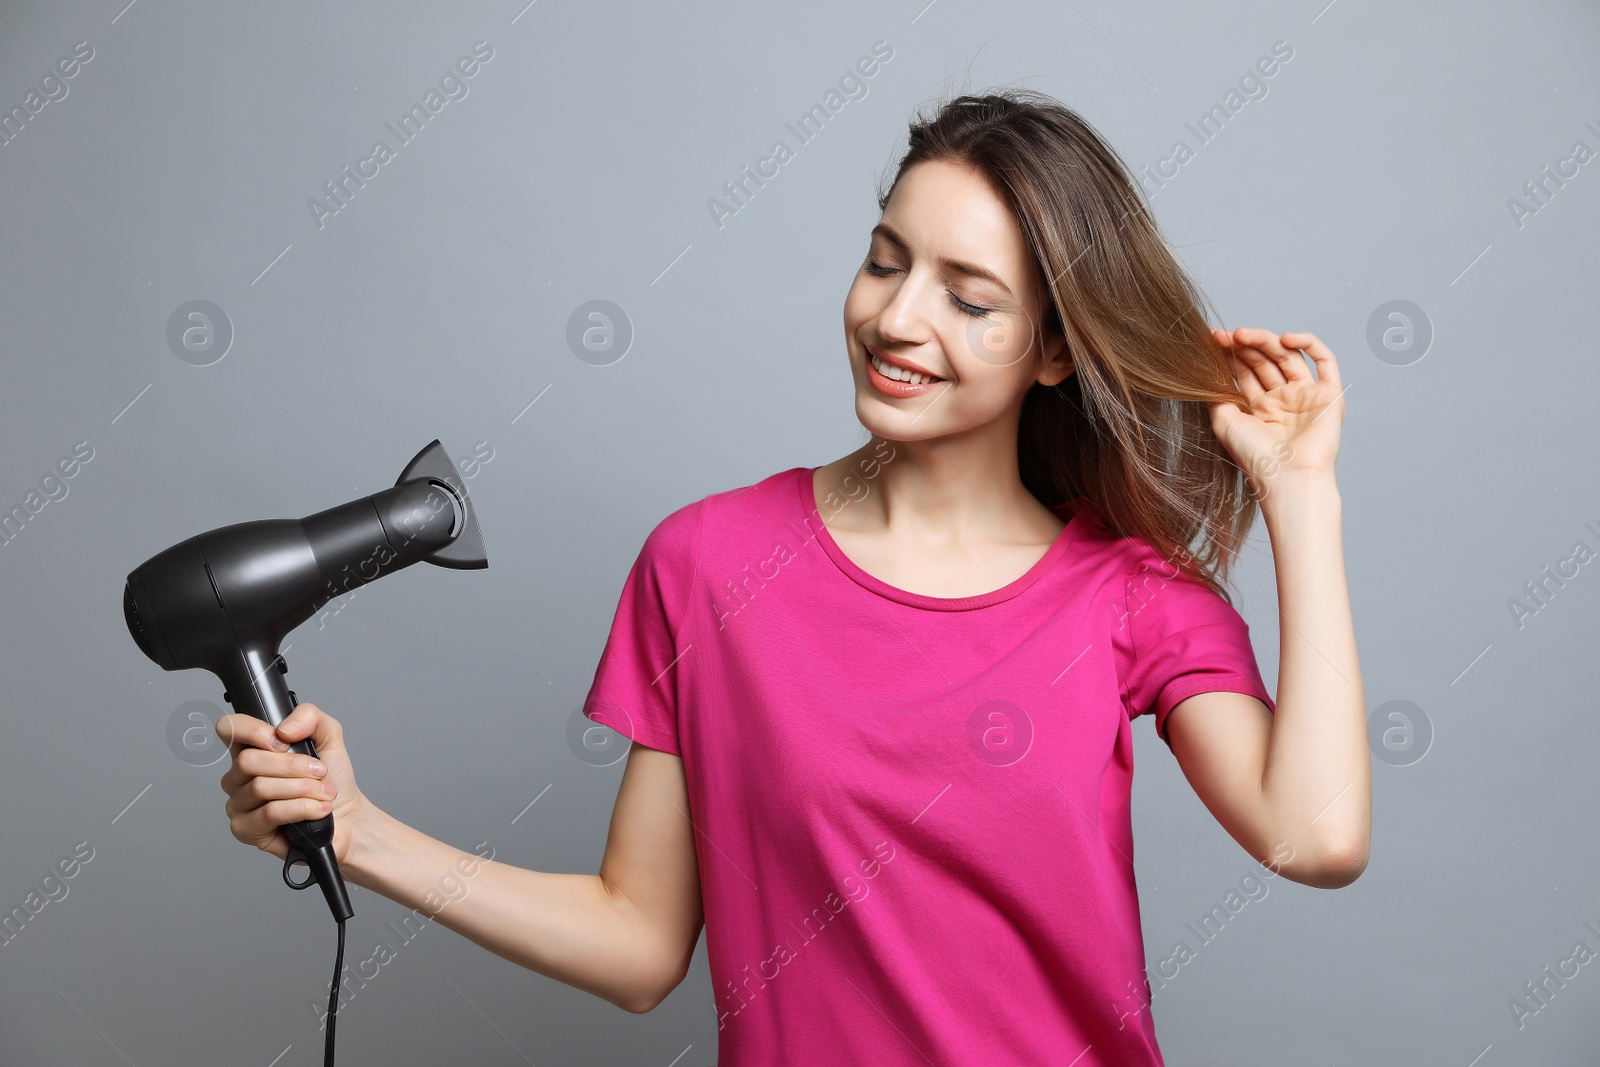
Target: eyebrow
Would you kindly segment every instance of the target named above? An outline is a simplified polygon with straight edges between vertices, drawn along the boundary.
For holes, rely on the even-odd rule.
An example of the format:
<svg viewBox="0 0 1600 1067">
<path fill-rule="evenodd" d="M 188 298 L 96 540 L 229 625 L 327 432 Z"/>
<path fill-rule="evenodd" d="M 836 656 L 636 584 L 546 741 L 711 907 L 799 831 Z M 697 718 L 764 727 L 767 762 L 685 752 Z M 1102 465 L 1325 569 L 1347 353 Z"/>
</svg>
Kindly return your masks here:
<svg viewBox="0 0 1600 1067">
<path fill-rule="evenodd" d="M 990 281 L 997 285 L 1009 296 L 1015 296 L 1001 278 L 989 270 L 968 262 L 946 258 L 939 260 L 941 266 L 955 272 L 973 277 Z M 908 242 L 886 223 L 880 222 L 870 232 L 874 235 L 880 235 L 906 252 L 912 251 Z"/>
</svg>

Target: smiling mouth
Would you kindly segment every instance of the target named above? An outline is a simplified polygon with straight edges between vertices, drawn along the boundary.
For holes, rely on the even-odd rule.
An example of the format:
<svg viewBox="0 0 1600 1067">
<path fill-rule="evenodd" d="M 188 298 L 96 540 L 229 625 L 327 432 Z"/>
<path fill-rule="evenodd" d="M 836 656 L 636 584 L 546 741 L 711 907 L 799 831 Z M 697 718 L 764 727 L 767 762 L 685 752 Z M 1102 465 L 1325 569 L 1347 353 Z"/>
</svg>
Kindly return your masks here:
<svg viewBox="0 0 1600 1067">
<path fill-rule="evenodd" d="M 889 379 L 909 384 L 930 384 L 946 380 L 934 376 L 908 371 L 883 361 L 868 351 L 868 359 L 874 369 L 880 374 Z"/>
</svg>

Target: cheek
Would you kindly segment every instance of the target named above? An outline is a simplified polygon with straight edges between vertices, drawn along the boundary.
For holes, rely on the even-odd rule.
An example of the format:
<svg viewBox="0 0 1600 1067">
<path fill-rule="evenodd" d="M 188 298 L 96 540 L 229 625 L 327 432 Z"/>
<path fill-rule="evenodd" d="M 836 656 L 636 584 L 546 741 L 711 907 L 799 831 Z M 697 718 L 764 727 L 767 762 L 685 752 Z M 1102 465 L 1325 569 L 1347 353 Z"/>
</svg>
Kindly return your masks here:
<svg viewBox="0 0 1600 1067">
<path fill-rule="evenodd" d="M 1026 370 L 1036 339 L 1025 318 L 1019 315 L 995 313 L 982 318 L 967 317 L 957 339 L 960 355 L 985 370 L 1006 372 L 1008 377 Z"/>
<path fill-rule="evenodd" d="M 847 329 L 852 333 L 868 319 L 872 316 L 870 297 L 859 280 L 853 282 L 846 294 L 843 309 L 843 316 Z"/>
<path fill-rule="evenodd" d="M 1038 331 L 1033 329 L 1025 315 L 996 315 L 973 319 L 974 324 L 968 331 L 974 356 L 996 370 L 1020 373 L 1027 370 L 1027 363 L 1038 343 Z"/>
</svg>

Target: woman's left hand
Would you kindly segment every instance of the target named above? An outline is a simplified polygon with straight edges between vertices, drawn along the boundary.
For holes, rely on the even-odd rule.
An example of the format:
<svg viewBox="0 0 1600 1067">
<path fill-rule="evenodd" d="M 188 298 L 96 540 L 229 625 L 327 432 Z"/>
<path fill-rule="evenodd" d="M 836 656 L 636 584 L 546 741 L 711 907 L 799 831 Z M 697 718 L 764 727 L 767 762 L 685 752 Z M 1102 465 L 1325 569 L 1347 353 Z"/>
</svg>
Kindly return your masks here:
<svg viewBox="0 0 1600 1067">
<path fill-rule="evenodd" d="M 1235 377 L 1252 410 L 1246 414 L 1230 403 L 1211 404 L 1212 429 L 1244 472 L 1257 498 L 1266 497 L 1272 480 L 1283 472 L 1333 476 L 1345 409 L 1335 356 L 1314 334 L 1299 332 L 1272 333 L 1264 329 L 1241 327 L 1231 333 L 1213 328 L 1213 336 L 1230 354 Z M 1299 348 L 1314 361 L 1318 377 L 1314 379 Z"/>
</svg>

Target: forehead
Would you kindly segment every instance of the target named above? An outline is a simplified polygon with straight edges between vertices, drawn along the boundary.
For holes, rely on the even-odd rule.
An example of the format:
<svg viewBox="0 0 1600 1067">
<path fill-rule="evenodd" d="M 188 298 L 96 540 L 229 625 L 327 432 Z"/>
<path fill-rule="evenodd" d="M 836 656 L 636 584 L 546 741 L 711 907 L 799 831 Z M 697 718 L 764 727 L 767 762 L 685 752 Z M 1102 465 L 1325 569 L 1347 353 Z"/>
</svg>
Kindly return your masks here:
<svg viewBox="0 0 1600 1067">
<path fill-rule="evenodd" d="M 992 270 L 1013 287 L 1030 273 L 1033 258 L 1015 214 L 983 173 L 970 166 L 943 161 L 925 161 L 908 168 L 898 182 L 883 212 L 883 220 L 910 244 L 913 254 L 932 259 L 949 258 L 968 261 Z"/>
</svg>

